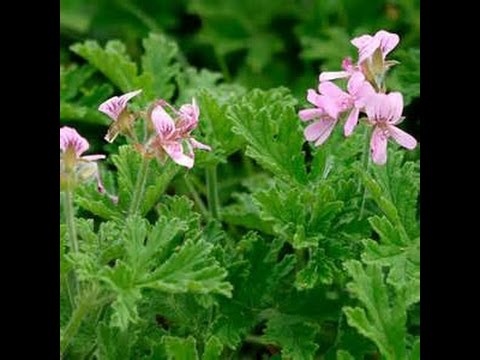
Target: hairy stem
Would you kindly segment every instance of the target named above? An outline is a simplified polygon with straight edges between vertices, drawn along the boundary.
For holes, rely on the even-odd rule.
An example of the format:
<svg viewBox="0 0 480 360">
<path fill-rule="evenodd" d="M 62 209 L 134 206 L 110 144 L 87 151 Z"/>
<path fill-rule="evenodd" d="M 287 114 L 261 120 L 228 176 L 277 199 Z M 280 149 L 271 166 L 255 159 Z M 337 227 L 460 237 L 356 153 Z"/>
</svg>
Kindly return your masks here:
<svg viewBox="0 0 480 360">
<path fill-rule="evenodd" d="M 205 218 L 209 218 L 209 214 L 208 210 L 194 186 L 191 182 L 187 176 L 185 176 L 184 179 L 185 184 L 193 199 L 202 214 Z"/>
<path fill-rule="evenodd" d="M 139 209 L 144 193 L 147 179 L 148 175 L 149 163 L 149 159 L 143 158 L 137 179 L 129 210 L 129 215 L 133 215 L 137 213 Z"/>
<path fill-rule="evenodd" d="M 78 239 L 76 230 L 74 209 L 73 198 L 74 195 L 72 189 L 67 189 L 64 193 L 64 208 L 65 218 L 67 226 L 67 232 L 70 243 L 70 249 L 74 254 L 78 254 L 79 250 Z M 73 310 L 75 306 L 76 298 L 78 296 L 80 289 L 79 284 L 74 271 L 72 271 L 68 274 L 67 281 L 67 291 L 69 296 L 70 304 Z"/>
<path fill-rule="evenodd" d="M 218 193 L 217 174 L 217 166 L 215 165 L 207 166 L 206 173 L 207 193 L 208 205 L 210 213 L 213 218 L 218 219 L 219 217 L 219 207 L 220 209 Z"/>
<path fill-rule="evenodd" d="M 73 338 L 77 333 L 80 327 L 85 316 L 88 313 L 89 307 L 86 301 L 80 301 L 75 309 L 69 322 L 66 327 L 60 342 L 60 352 L 62 356 Z"/>
<path fill-rule="evenodd" d="M 367 172 L 370 164 L 371 158 L 369 151 L 370 143 L 370 134 L 369 127 L 365 127 L 364 138 L 364 144 L 362 156 L 362 167 L 365 172 Z M 360 210 L 359 218 L 361 219 L 363 216 L 367 190 L 365 186 L 363 186 L 363 192 L 361 205 Z M 362 185 L 362 181 L 360 178 L 359 186 L 359 190 L 361 189 Z"/>
</svg>

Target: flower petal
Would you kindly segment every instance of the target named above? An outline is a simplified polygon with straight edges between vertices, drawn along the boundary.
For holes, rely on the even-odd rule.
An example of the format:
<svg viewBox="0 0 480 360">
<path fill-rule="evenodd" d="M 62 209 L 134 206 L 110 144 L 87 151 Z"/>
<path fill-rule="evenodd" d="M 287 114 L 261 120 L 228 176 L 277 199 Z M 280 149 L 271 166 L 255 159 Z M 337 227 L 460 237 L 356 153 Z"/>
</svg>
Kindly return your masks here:
<svg viewBox="0 0 480 360">
<path fill-rule="evenodd" d="M 308 89 L 307 94 L 307 101 L 314 105 L 318 107 L 321 107 L 321 100 L 320 96 L 316 91 L 312 89 Z"/>
<path fill-rule="evenodd" d="M 388 128 L 390 136 L 400 145 L 408 149 L 412 150 L 417 146 L 417 142 L 415 138 L 409 134 L 399 128 L 395 126 L 390 125 Z"/>
<path fill-rule="evenodd" d="M 387 159 L 387 146 L 388 138 L 383 130 L 379 127 L 375 127 L 372 134 L 371 143 L 370 143 L 372 159 L 376 164 L 381 165 L 385 164 Z"/>
<path fill-rule="evenodd" d="M 323 114 L 325 113 L 323 109 L 317 108 L 312 108 L 310 109 L 304 109 L 299 111 L 298 115 L 302 121 L 308 121 L 319 117 Z"/>
<path fill-rule="evenodd" d="M 184 154 L 182 145 L 180 143 L 176 142 L 171 142 L 167 144 L 164 144 L 162 147 L 164 150 L 170 157 L 174 162 L 180 165 L 188 168 L 192 168 L 194 163 L 194 159 Z"/>
<path fill-rule="evenodd" d="M 321 102 L 323 110 L 333 119 L 337 119 L 339 114 L 343 110 L 339 104 L 341 104 L 341 101 L 337 99 L 328 97 L 326 96 L 322 96 L 321 98 Z"/>
<path fill-rule="evenodd" d="M 400 122 L 402 118 L 403 106 L 403 97 L 401 93 L 399 92 L 392 92 L 387 95 L 390 108 L 389 113 L 389 115 L 387 119 L 391 124 L 396 124 Z"/>
<path fill-rule="evenodd" d="M 161 105 L 157 104 L 154 108 L 151 113 L 151 119 L 155 129 L 158 135 L 163 139 L 167 138 L 170 135 L 175 131 L 175 124 L 173 120 L 169 114 L 165 110 Z"/>
<path fill-rule="evenodd" d="M 60 148 L 64 153 L 67 149 L 71 148 L 75 153 L 77 157 L 80 157 L 82 153 L 89 149 L 89 144 L 87 140 L 78 134 L 78 133 L 75 129 L 65 126 L 60 129 Z"/>
<path fill-rule="evenodd" d="M 383 94 L 379 94 L 375 93 L 367 99 L 366 98 L 365 110 L 371 123 L 383 122 L 390 117 L 392 113 L 390 101 L 387 95 Z"/>
<path fill-rule="evenodd" d="M 100 154 L 96 154 L 94 155 L 87 155 L 82 157 L 81 159 L 87 161 L 95 161 L 103 159 L 107 158 L 106 157 L 106 155 Z"/>
<path fill-rule="evenodd" d="M 189 142 L 193 148 L 194 149 L 198 149 L 202 150 L 211 151 L 211 147 L 198 141 L 193 138 L 189 138 Z"/>
<path fill-rule="evenodd" d="M 356 95 L 360 88 L 361 88 L 365 81 L 365 76 L 360 72 L 355 72 L 350 78 L 347 84 L 347 88 L 348 92 L 352 95 Z"/>
<path fill-rule="evenodd" d="M 119 97 L 115 96 L 107 100 L 101 104 L 98 108 L 98 110 L 104 113 L 109 116 L 112 120 L 116 121 L 121 113 L 125 109 L 127 104 L 130 99 L 136 96 L 142 92 L 142 90 L 137 90 L 125 94 Z"/>
<path fill-rule="evenodd" d="M 321 94 L 334 99 L 340 101 L 347 97 L 349 97 L 350 96 L 339 87 L 332 82 L 328 81 L 326 81 L 319 84 L 319 91 Z"/>
<path fill-rule="evenodd" d="M 355 107 L 359 108 L 363 108 L 370 97 L 375 94 L 375 91 L 373 87 L 368 81 L 364 81 L 360 87 L 358 88 L 354 97 L 355 99 Z"/>
<path fill-rule="evenodd" d="M 180 117 L 179 123 L 177 123 L 177 127 L 187 134 L 197 127 L 199 119 L 199 114 L 200 112 L 195 100 L 196 99 L 192 99 L 192 104 L 185 104 L 181 106 L 178 113 Z"/>
<path fill-rule="evenodd" d="M 345 123 L 344 128 L 344 132 L 345 136 L 350 136 L 352 133 L 358 122 L 359 116 L 359 109 L 357 108 L 353 108 L 348 117 Z"/>
<path fill-rule="evenodd" d="M 325 117 L 311 124 L 304 129 L 304 135 L 307 141 L 316 141 L 315 145 L 318 146 L 325 142 L 330 135 L 336 123 L 336 120 L 329 117 Z"/>
<path fill-rule="evenodd" d="M 351 44 L 355 46 L 358 50 L 359 49 L 362 47 L 363 47 L 371 41 L 373 37 L 370 35 L 362 35 L 351 40 Z"/>
<path fill-rule="evenodd" d="M 374 37 L 378 39 L 380 43 L 380 47 L 384 60 L 386 56 L 386 55 L 392 51 L 398 44 L 400 40 L 399 36 L 397 34 L 388 32 L 384 30 L 381 30 L 376 33 Z"/>
<path fill-rule="evenodd" d="M 350 73 L 346 71 L 334 71 L 332 72 L 322 72 L 319 77 L 319 81 L 321 82 L 326 81 L 344 78 L 350 76 Z"/>
<path fill-rule="evenodd" d="M 331 118 L 328 117 L 321 119 L 322 127 L 320 135 L 315 143 L 315 146 L 319 146 L 321 145 L 328 139 L 332 132 L 338 120 Z"/>
</svg>

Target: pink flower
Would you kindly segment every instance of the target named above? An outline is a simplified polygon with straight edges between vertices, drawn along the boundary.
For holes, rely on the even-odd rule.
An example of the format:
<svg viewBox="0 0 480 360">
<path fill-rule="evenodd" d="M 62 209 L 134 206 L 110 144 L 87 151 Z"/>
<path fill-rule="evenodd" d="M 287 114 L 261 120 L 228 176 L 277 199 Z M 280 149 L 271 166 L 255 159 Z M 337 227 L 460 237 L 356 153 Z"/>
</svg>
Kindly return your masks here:
<svg viewBox="0 0 480 360">
<path fill-rule="evenodd" d="M 111 143 L 115 140 L 119 133 L 126 132 L 130 131 L 130 126 L 134 119 L 134 117 L 126 110 L 128 101 L 142 92 L 142 90 L 137 90 L 125 94 L 121 96 L 115 96 L 109 99 L 104 102 L 99 106 L 98 110 L 109 116 L 114 122 L 110 127 L 105 138 L 105 140 Z"/>
<path fill-rule="evenodd" d="M 315 146 L 319 146 L 325 142 L 331 134 L 338 120 L 338 117 L 340 110 L 335 102 L 330 98 L 324 95 L 320 95 L 312 89 L 309 89 L 307 93 L 307 101 L 316 106 L 316 108 L 310 109 L 304 109 L 299 112 L 299 116 L 303 122 L 304 121 L 317 120 L 305 128 L 304 135 L 307 141 L 315 141 Z"/>
<path fill-rule="evenodd" d="M 345 123 L 344 128 L 345 136 L 350 136 L 358 122 L 360 112 L 364 107 L 366 99 L 375 93 L 375 91 L 369 82 L 366 81 L 364 75 L 359 72 L 355 72 L 350 78 L 347 85 L 347 92 L 343 91 L 335 84 L 329 81 L 322 82 L 319 86 L 319 92 L 332 100 L 335 104 L 340 113 L 352 109 Z"/>
<path fill-rule="evenodd" d="M 333 80 L 343 78 L 347 78 L 351 76 L 356 72 L 360 71 L 360 68 L 358 66 L 354 65 L 351 58 L 347 57 L 342 61 L 342 65 L 343 71 L 326 72 L 322 72 L 319 77 L 320 82 Z"/>
<path fill-rule="evenodd" d="M 112 97 L 104 102 L 99 106 L 98 110 L 104 113 L 110 117 L 113 121 L 117 121 L 121 114 L 126 108 L 128 101 L 142 92 L 142 90 L 137 90 L 125 94 L 121 96 L 116 96 Z"/>
<path fill-rule="evenodd" d="M 374 36 L 368 35 L 363 35 L 355 38 L 350 41 L 359 51 L 359 58 L 358 63 L 361 64 L 362 63 L 373 55 L 377 49 L 380 49 L 383 60 L 398 44 L 400 39 L 398 35 L 393 33 L 388 32 L 384 30 L 379 30 Z"/>
<path fill-rule="evenodd" d="M 65 126 L 60 129 L 60 148 L 61 152 L 60 165 L 60 175 L 61 183 L 67 184 L 64 186 L 70 186 L 70 184 L 74 184 L 76 180 L 85 181 L 92 177 L 95 177 L 97 181 L 98 190 L 104 194 L 105 189 L 100 178 L 98 167 L 95 161 L 102 159 L 105 159 L 105 155 L 99 154 L 82 156 L 83 153 L 89 149 L 89 144 L 87 140 L 78 134 L 76 130 L 69 127 Z M 116 197 L 110 196 L 113 201 L 116 202 Z"/>
<path fill-rule="evenodd" d="M 190 134 L 198 125 L 200 111 L 194 99 L 191 104 L 183 105 L 178 111 L 165 101 L 162 100 L 158 102 L 151 112 L 151 119 L 157 135 L 154 139 L 151 145 L 157 152 L 160 157 L 162 157 L 162 152 L 166 153 L 173 161 L 180 165 L 188 168 L 192 168 L 194 164 L 194 149 L 198 149 L 210 151 L 212 149 L 207 145 L 203 144 L 194 139 Z M 176 118 L 176 123 L 164 108 L 164 106 L 172 110 Z M 184 143 L 188 151 L 185 155 L 184 148 Z"/>
<path fill-rule="evenodd" d="M 415 148 L 417 144 L 417 140 L 396 126 L 404 119 L 401 114 L 403 110 L 403 98 L 400 92 L 393 92 L 389 94 L 376 94 L 371 96 L 367 101 L 365 106 L 369 121 L 374 127 L 370 144 L 371 146 L 372 158 L 375 163 L 381 165 L 385 164 L 387 159 L 387 142 L 390 137 L 394 139 L 399 145 L 411 150 Z"/>
<path fill-rule="evenodd" d="M 93 161 L 105 158 L 105 155 L 93 155 L 81 156 L 85 151 L 89 149 L 89 144 L 87 140 L 78 134 L 78 133 L 75 129 L 65 126 L 60 129 L 60 150 L 62 150 L 64 159 L 68 156 L 68 161 L 71 161 L 73 163 L 77 161 Z"/>
</svg>

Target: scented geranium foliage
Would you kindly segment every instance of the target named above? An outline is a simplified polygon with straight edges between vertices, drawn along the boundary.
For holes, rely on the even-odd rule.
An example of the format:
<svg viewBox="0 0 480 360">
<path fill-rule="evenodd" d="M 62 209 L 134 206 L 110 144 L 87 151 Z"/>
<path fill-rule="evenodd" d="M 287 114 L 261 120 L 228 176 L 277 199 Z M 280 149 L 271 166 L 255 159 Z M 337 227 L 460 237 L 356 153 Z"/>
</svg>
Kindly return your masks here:
<svg viewBox="0 0 480 360">
<path fill-rule="evenodd" d="M 388 88 L 388 77 L 395 62 L 395 48 L 403 46 L 399 35 L 382 30 L 352 39 L 358 58 L 344 60 L 341 68 L 319 74 L 318 88 L 307 90 L 307 106 L 285 86 L 263 90 L 225 82 L 220 74 L 190 66 L 176 43 L 162 35 L 151 34 L 143 41 L 144 53 L 134 61 L 121 41 L 109 41 L 104 47 L 93 41 L 75 44 L 70 49 L 86 62 L 61 69 L 61 111 L 69 121 L 60 127 L 60 187 L 61 197 L 60 240 L 60 350 L 62 359 L 301 359 L 373 359 L 403 360 L 420 358 L 419 315 L 420 304 L 419 223 L 419 143 L 405 128 L 402 88 Z M 85 79 L 96 79 L 88 87 Z M 75 96 L 86 91 L 81 101 Z"/>
</svg>

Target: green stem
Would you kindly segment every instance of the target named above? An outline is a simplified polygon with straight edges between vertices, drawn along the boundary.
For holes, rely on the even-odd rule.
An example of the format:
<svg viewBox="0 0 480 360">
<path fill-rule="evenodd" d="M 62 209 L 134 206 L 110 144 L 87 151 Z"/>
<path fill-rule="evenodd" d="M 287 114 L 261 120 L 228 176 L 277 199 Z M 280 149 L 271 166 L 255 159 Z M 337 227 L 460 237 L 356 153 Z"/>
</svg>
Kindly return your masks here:
<svg viewBox="0 0 480 360">
<path fill-rule="evenodd" d="M 308 251 L 308 249 L 306 248 L 301 248 L 299 249 L 295 249 L 296 259 L 296 263 L 297 271 L 299 271 L 304 268 L 307 263 Z"/>
<path fill-rule="evenodd" d="M 261 336 L 253 335 L 247 335 L 244 340 L 245 342 L 262 346 L 277 346 L 277 344 L 275 343 L 264 340 Z"/>
<path fill-rule="evenodd" d="M 184 179 L 185 184 L 193 199 L 204 217 L 207 218 L 209 217 L 209 213 L 200 196 L 194 186 L 188 178 L 189 177 L 185 176 Z"/>
<path fill-rule="evenodd" d="M 160 33 L 161 29 L 156 23 L 153 17 L 152 17 L 131 1 L 117 1 L 118 5 L 119 5 L 129 12 L 144 24 L 150 31 Z"/>
<path fill-rule="evenodd" d="M 70 244 L 70 249 L 74 254 L 78 254 L 79 250 L 78 240 L 75 223 L 75 219 L 73 199 L 73 192 L 71 189 L 67 189 L 64 193 L 64 206 L 65 218 L 67 226 L 67 233 L 69 238 Z M 79 283 L 73 270 L 67 275 L 67 291 L 69 296 L 70 304 L 73 310 L 75 306 L 76 298 L 80 291 Z"/>
<path fill-rule="evenodd" d="M 74 311 L 70 320 L 66 327 L 62 338 L 60 342 L 60 351 L 62 357 L 64 353 L 71 341 L 78 331 L 86 314 L 87 314 L 89 307 L 85 301 L 80 301 L 77 307 Z"/>
<path fill-rule="evenodd" d="M 224 79 L 227 82 L 231 82 L 232 80 L 232 78 L 229 70 L 225 60 L 224 56 L 218 53 L 218 51 L 215 51 L 215 55 L 218 63 L 222 72 Z"/>
<path fill-rule="evenodd" d="M 219 219 L 219 207 L 220 209 L 218 193 L 217 174 L 217 165 L 212 165 L 207 167 L 206 172 L 207 193 L 208 205 L 211 216 L 216 219 Z"/>
<path fill-rule="evenodd" d="M 135 215 L 139 210 L 140 205 L 145 189 L 147 177 L 148 177 L 149 159 L 143 158 L 140 169 L 137 179 L 132 199 L 129 210 L 129 215 Z"/>
<path fill-rule="evenodd" d="M 370 142 L 370 134 L 369 127 L 365 127 L 364 138 L 364 145 L 362 157 L 362 169 L 366 172 L 368 172 L 369 164 L 370 166 L 371 157 L 369 152 Z M 363 186 L 363 192 L 361 205 L 360 210 L 359 218 L 361 219 L 363 216 L 367 190 L 365 186 Z M 359 190 L 361 189 L 362 185 L 362 181 L 360 178 L 359 186 Z"/>
</svg>

